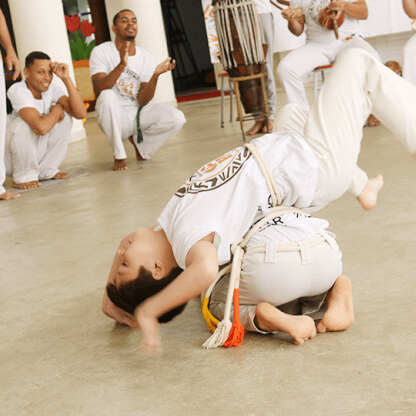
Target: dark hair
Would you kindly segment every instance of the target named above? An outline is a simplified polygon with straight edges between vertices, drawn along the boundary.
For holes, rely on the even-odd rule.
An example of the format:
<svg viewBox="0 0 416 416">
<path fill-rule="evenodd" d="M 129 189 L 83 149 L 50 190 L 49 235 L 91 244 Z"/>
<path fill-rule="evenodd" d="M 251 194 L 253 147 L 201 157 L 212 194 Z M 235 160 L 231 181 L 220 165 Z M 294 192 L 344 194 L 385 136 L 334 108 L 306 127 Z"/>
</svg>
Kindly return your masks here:
<svg viewBox="0 0 416 416">
<path fill-rule="evenodd" d="M 129 282 L 122 284 L 117 288 L 113 283 L 109 283 L 106 288 L 108 296 L 113 303 L 114 304 L 128 313 L 133 314 L 136 307 L 145 300 L 160 291 L 176 278 L 183 270 L 178 267 L 171 270 L 168 275 L 163 278 L 158 280 L 154 279 L 151 272 L 142 266 L 139 268 L 139 274 L 137 278 Z M 161 323 L 165 323 L 171 320 L 185 309 L 186 303 L 185 303 L 169 311 L 157 319 Z"/>
<path fill-rule="evenodd" d="M 51 59 L 46 53 L 38 51 L 33 51 L 26 56 L 25 61 L 25 67 L 28 68 L 33 64 L 36 59 L 45 60 L 51 60 Z"/>
<path fill-rule="evenodd" d="M 113 25 L 116 25 L 118 19 L 120 14 L 123 12 L 128 11 L 134 13 L 132 10 L 128 9 L 122 9 L 124 10 L 120 10 L 113 18 Z"/>
</svg>

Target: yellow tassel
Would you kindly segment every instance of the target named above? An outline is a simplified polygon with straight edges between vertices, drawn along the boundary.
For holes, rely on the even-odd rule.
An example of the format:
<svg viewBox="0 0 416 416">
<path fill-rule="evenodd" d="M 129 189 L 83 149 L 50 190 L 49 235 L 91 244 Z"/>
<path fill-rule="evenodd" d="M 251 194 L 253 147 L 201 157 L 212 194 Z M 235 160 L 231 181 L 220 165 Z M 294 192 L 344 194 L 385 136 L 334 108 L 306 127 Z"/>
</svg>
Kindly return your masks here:
<svg viewBox="0 0 416 416">
<path fill-rule="evenodd" d="M 209 302 L 209 297 L 204 297 L 203 303 L 202 306 L 202 315 L 209 329 L 212 333 L 214 332 L 218 325 L 219 321 L 209 310 L 208 306 Z"/>
</svg>

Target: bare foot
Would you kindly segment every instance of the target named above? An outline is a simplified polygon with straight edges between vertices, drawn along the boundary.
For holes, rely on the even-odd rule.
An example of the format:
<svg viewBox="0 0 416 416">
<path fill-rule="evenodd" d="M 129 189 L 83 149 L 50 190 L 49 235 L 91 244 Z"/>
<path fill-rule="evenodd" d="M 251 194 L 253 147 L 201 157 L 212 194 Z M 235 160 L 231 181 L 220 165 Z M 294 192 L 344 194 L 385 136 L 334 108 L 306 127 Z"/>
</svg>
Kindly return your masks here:
<svg viewBox="0 0 416 416">
<path fill-rule="evenodd" d="M 374 115 L 370 114 L 367 120 L 367 126 L 369 127 L 373 127 L 381 125 L 381 123 Z"/>
<path fill-rule="evenodd" d="M 287 333 L 294 338 L 294 343 L 298 345 L 303 344 L 305 340 L 306 340 L 316 337 L 316 330 L 314 322 L 311 317 L 299 315 L 299 316 L 291 315 L 284 313 L 267 302 L 262 302 L 257 305 L 256 310 L 255 322 L 257 327 L 262 330 L 269 332 L 278 331 Z"/>
<path fill-rule="evenodd" d="M 364 189 L 357 198 L 361 205 L 363 209 L 368 211 L 375 207 L 377 201 L 378 193 L 382 188 L 384 183 L 382 174 L 380 174 L 373 178 L 369 179 Z"/>
<path fill-rule="evenodd" d="M 136 158 L 139 162 L 140 161 L 145 159 L 142 157 L 134 143 L 133 138 L 133 136 L 129 136 L 128 139 L 129 141 L 133 146 L 135 150 L 136 154 Z"/>
<path fill-rule="evenodd" d="M 56 173 L 52 179 L 66 179 L 70 177 L 71 176 L 67 173 L 63 172 L 60 172 Z"/>
<path fill-rule="evenodd" d="M 0 195 L 0 200 L 7 200 L 19 198 L 22 195 L 18 194 L 9 192 L 5 192 L 1 194 Z"/>
<path fill-rule="evenodd" d="M 15 188 L 20 189 L 33 189 L 41 186 L 41 183 L 37 180 L 33 181 L 32 181 L 20 183 L 13 182 L 12 186 Z"/>
<path fill-rule="evenodd" d="M 264 125 L 264 121 L 262 120 L 257 120 L 254 124 L 245 134 L 249 136 L 251 135 L 255 135 L 256 134 L 261 133 L 262 129 Z"/>
<path fill-rule="evenodd" d="M 352 296 L 352 288 L 350 280 L 345 276 L 340 276 L 336 281 L 333 287 L 329 292 L 326 299 L 328 306 L 328 308 L 319 324 L 317 326 L 317 331 L 320 333 L 324 333 L 328 331 L 343 331 L 350 327 L 354 321 L 354 314 Z"/>
<path fill-rule="evenodd" d="M 114 162 L 112 170 L 115 171 L 124 171 L 128 169 L 128 168 L 127 164 L 126 159 L 114 159 Z"/>
<path fill-rule="evenodd" d="M 268 119 L 267 123 L 267 127 L 265 122 L 263 125 L 262 132 L 265 133 L 272 133 L 274 124 L 274 120 L 270 119 Z"/>
</svg>

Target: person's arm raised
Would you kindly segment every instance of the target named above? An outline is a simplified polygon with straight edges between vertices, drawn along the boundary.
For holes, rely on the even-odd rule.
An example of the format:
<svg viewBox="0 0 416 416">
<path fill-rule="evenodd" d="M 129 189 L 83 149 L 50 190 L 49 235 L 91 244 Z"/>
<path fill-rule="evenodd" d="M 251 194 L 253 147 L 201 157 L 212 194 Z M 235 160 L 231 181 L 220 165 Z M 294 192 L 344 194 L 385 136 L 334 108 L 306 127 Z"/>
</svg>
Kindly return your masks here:
<svg viewBox="0 0 416 416">
<path fill-rule="evenodd" d="M 126 67 L 127 67 L 129 54 L 130 42 L 126 41 L 128 42 L 123 43 L 120 50 L 120 62 L 109 74 L 103 73 L 98 73 L 92 76 L 92 80 L 94 92 L 97 98 L 101 92 L 106 89 L 111 89 L 114 85 Z"/>
<path fill-rule="evenodd" d="M 332 10 L 339 12 L 343 12 L 347 15 L 355 19 L 360 20 L 366 20 L 368 17 L 368 8 L 365 0 L 358 0 L 351 3 L 344 0 L 332 0 L 328 7 L 331 11 Z"/>
<path fill-rule="evenodd" d="M 153 98 L 157 84 L 159 76 L 164 73 L 170 71 L 174 69 L 176 65 L 176 61 L 169 57 L 164 61 L 157 66 L 151 78 L 148 82 L 141 84 L 137 99 L 139 104 L 141 107 L 145 105 Z"/>
<path fill-rule="evenodd" d="M 64 95 L 57 101 L 69 115 L 78 119 L 82 119 L 86 117 L 86 109 L 82 98 L 80 94 L 69 75 L 69 69 L 67 64 L 55 62 L 51 64 L 53 73 L 59 77 L 63 82 L 67 89 L 69 96 Z"/>
<path fill-rule="evenodd" d="M 300 36 L 304 31 L 305 19 L 301 8 L 296 8 L 288 7 L 282 11 L 282 17 L 288 21 L 288 27 L 291 32 L 296 36 Z"/>
<path fill-rule="evenodd" d="M 12 79 L 16 80 L 20 73 L 20 64 L 13 47 L 9 32 L 8 33 L 7 24 L 5 18 L 0 8 L 0 43 L 6 51 L 5 61 L 7 70 L 10 71 L 14 68 L 14 73 Z M 0 81 L 3 82 L 3 80 Z"/>
</svg>

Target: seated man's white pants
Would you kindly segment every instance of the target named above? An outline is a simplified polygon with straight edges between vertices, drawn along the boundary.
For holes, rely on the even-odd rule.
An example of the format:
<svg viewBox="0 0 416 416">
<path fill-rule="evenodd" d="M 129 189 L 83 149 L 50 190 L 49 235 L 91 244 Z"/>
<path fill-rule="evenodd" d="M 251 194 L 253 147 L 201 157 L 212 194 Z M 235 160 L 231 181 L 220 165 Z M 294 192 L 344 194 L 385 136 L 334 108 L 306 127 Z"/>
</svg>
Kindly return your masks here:
<svg viewBox="0 0 416 416">
<path fill-rule="evenodd" d="M 367 51 L 378 59 L 380 59 L 376 50 L 367 42 L 359 36 L 353 38 L 347 41 L 341 40 L 336 40 L 334 35 L 334 41 L 330 43 L 326 43 L 308 42 L 304 45 L 292 51 L 282 59 L 277 68 L 277 72 L 286 93 L 287 97 L 289 103 L 297 104 L 309 109 L 309 105 L 303 81 L 303 76 L 309 73 L 317 66 L 328 65 L 332 63 L 340 52 L 347 48 L 360 48 Z"/>
<path fill-rule="evenodd" d="M 186 120 L 182 112 L 170 105 L 162 104 L 148 104 L 142 108 L 140 115 L 140 124 L 143 135 L 143 143 L 136 144 L 136 117 L 138 109 L 138 104 L 120 97 L 112 90 L 108 89 L 102 91 L 97 99 L 96 108 L 99 125 L 108 138 L 110 145 L 113 147 L 114 159 L 126 159 L 127 157 L 124 146 L 122 141 L 126 139 L 130 136 L 134 136 L 134 143 L 141 156 L 145 159 L 150 159 L 164 143 L 178 131 L 181 129 Z"/>
<path fill-rule="evenodd" d="M 4 158 L 5 143 L 6 123 L 7 108 L 6 105 L 6 96 L 3 67 L 3 65 L 1 62 L 0 69 L 0 194 L 4 193 L 5 189 L 3 185 L 5 181 L 6 177 L 6 172 Z M 1 57 L 1 51 L 0 53 L 0 59 Z"/>
<path fill-rule="evenodd" d="M 416 35 L 413 35 L 408 41 L 405 46 L 404 49 L 403 74 L 403 77 L 414 85 L 416 86 Z"/>
<path fill-rule="evenodd" d="M 321 209 L 330 202 L 338 198 L 349 188 L 356 195 L 360 194 L 368 180 L 367 175 L 356 165 L 360 151 L 364 122 L 372 112 L 407 148 L 411 153 L 416 153 L 416 88 L 361 49 L 349 48 L 338 55 L 336 64 L 330 73 L 308 115 L 303 131 L 303 135 L 315 154 L 319 165 L 318 186 L 311 211 Z M 297 124 L 296 131 L 302 130 L 305 114 L 297 107 L 287 105 L 277 117 L 276 130 L 284 128 L 287 123 L 293 126 Z"/>
<path fill-rule="evenodd" d="M 36 135 L 31 128 L 24 120 L 19 117 L 13 120 L 7 128 L 5 158 L 7 175 L 12 175 L 15 183 L 21 183 L 39 180 L 45 180 L 53 178 L 59 171 L 59 167 L 65 158 L 66 154 L 72 126 L 72 118 L 66 113 L 65 118 L 54 126 L 50 132 L 44 135 Z"/>
<path fill-rule="evenodd" d="M 321 308 L 327 292 L 333 285 L 342 272 L 341 252 L 336 242 L 329 237 L 331 243 L 324 240 L 317 245 L 310 246 L 309 242 L 313 239 L 304 240 L 302 246 L 304 251 L 276 252 L 275 263 L 265 261 L 266 253 L 250 253 L 244 257 L 240 281 L 240 318 L 245 330 L 261 332 L 254 324 L 256 305 L 261 302 L 267 302 L 277 307 L 302 298 L 316 298 L 314 307 L 309 310 L 306 314 L 313 314 Z M 216 285 L 211 295 L 209 309 L 218 319 L 223 319 L 226 298 L 230 276 L 226 276 Z M 309 257 L 306 263 L 304 256 Z"/>
</svg>

